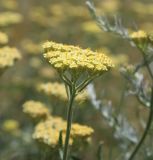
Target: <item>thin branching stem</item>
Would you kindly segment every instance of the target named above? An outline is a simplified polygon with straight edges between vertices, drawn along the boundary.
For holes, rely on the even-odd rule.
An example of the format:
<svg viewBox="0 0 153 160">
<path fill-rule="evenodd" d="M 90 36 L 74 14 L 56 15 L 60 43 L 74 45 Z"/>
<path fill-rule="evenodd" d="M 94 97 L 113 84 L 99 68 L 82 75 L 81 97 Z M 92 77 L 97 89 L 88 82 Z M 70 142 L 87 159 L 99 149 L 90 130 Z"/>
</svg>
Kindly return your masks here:
<svg viewBox="0 0 153 160">
<path fill-rule="evenodd" d="M 132 153 L 129 159 L 129 160 L 133 160 L 133 159 L 139 150 L 145 139 L 147 135 L 151 125 L 153 117 L 153 88 L 152 86 L 152 90 L 150 104 L 150 111 L 148 121 L 144 132 L 139 142 Z"/>
</svg>

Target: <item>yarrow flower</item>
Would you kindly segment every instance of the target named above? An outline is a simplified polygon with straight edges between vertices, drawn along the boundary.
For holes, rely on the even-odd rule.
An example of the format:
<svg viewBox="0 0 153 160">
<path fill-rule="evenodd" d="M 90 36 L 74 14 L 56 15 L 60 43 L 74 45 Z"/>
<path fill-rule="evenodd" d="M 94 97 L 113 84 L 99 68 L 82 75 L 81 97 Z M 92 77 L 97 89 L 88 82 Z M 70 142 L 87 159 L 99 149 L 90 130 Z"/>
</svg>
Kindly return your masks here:
<svg viewBox="0 0 153 160">
<path fill-rule="evenodd" d="M 135 44 L 141 47 L 142 45 L 142 47 L 147 45 L 149 41 L 149 39 L 148 35 L 145 31 L 141 30 L 138 30 L 138 31 L 131 33 L 130 37 Z"/>
<path fill-rule="evenodd" d="M 2 48 L 0 48 L 0 73 L 3 73 L 4 70 L 9 67 L 13 66 L 15 61 L 21 59 L 21 57 L 20 52 L 15 48 L 13 48 L 6 46 Z"/>
<path fill-rule="evenodd" d="M 71 137 L 71 128 L 73 108 L 73 103 L 77 95 L 83 90 L 84 90 L 87 85 L 92 82 L 95 78 L 100 76 L 114 67 L 114 65 L 112 61 L 109 57 L 102 53 L 96 52 L 94 52 L 89 49 L 82 49 L 79 47 L 57 43 L 51 41 L 43 44 L 44 54 L 44 56 L 51 65 L 53 67 L 57 70 L 61 78 L 64 82 L 65 84 L 69 102 L 68 109 L 67 121 L 66 134 L 64 149 L 63 160 L 67 160 L 68 154 L 68 149 L 69 141 Z"/>
<path fill-rule="evenodd" d="M 37 86 L 37 90 L 40 92 L 44 93 L 48 96 L 51 96 L 53 98 L 59 99 L 63 101 L 67 101 L 68 99 L 67 94 L 65 89 L 65 85 L 61 83 L 55 82 L 49 82 L 47 83 L 41 83 L 38 85 Z M 88 94 L 86 90 L 85 90 L 82 92 L 78 95 L 77 95 L 75 100 L 77 101 L 75 102 L 82 102 L 86 100 L 87 100 L 88 96 Z"/>
<path fill-rule="evenodd" d="M 105 55 L 102 53 L 100 53 L 94 52 L 89 49 L 81 49 L 81 48 L 69 45 L 57 44 L 59 43 L 51 42 L 47 42 L 43 44 L 44 52 L 44 56 L 49 62 L 52 66 L 58 70 L 62 70 L 63 71 L 67 70 L 79 72 L 84 71 L 99 73 L 102 73 L 109 70 L 109 69 L 113 67 L 112 61 Z"/>
<path fill-rule="evenodd" d="M 30 100 L 28 101 L 26 101 L 23 105 L 23 112 L 29 115 L 30 117 L 35 118 L 47 118 L 49 115 L 50 114 L 48 109 L 46 105 L 38 101 Z"/>
<path fill-rule="evenodd" d="M 68 86 L 75 85 L 78 93 L 84 89 L 94 78 L 99 76 L 111 69 L 114 65 L 111 60 L 111 59 L 106 56 L 105 54 L 97 52 L 94 52 L 89 49 L 82 49 L 78 47 L 70 45 L 66 45 L 50 41 L 49 43 L 49 41 L 43 44 L 44 52 L 44 56 L 53 67 L 58 71 L 60 76 L 62 79 Z"/>
<path fill-rule="evenodd" d="M 36 125 L 33 135 L 33 138 L 39 142 L 43 143 L 53 148 L 57 146 L 59 142 L 60 131 L 61 132 L 62 130 L 62 135 L 63 143 L 66 135 L 66 121 L 59 117 L 52 117 L 52 116 L 46 120 L 41 122 Z M 88 141 L 88 138 L 91 137 L 92 133 L 93 133 L 93 129 L 90 127 L 78 124 L 72 124 L 72 130 L 70 138 L 70 145 L 72 145 L 76 143 L 74 142 L 81 138 L 83 138 L 82 142 L 84 142 Z"/>
</svg>

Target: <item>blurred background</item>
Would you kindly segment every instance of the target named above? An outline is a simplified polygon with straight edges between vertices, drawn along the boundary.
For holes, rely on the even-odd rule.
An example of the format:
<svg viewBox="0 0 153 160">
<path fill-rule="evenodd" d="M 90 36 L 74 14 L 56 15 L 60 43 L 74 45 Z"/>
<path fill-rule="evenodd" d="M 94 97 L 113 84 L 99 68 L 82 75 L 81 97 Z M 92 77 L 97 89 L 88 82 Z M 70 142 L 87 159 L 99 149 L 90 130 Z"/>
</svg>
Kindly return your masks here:
<svg viewBox="0 0 153 160">
<path fill-rule="evenodd" d="M 101 31 L 90 14 L 84 0 L 12 0 L 0 0 L 0 32 L 4 32 L 8 37 L 8 46 L 16 47 L 20 51 L 22 58 L 16 62 L 14 66 L 7 69 L 2 75 L 0 79 L 0 159 L 7 160 L 34 160 L 38 159 L 40 150 L 38 146 L 32 138 L 32 134 L 34 125 L 29 117 L 24 114 L 22 106 L 25 101 L 32 100 L 40 101 L 48 105 L 50 110 L 54 116 L 61 116 L 64 120 L 66 116 L 66 102 L 58 103 L 50 99 L 50 97 L 38 91 L 36 86 L 40 83 L 53 82 L 61 82 L 59 76 L 44 59 L 42 55 L 42 43 L 49 40 L 66 44 L 70 44 L 79 46 L 83 48 L 91 48 L 92 50 L 105 51 L 108 55 L 112 56 L 118 66 L 111 72 L 94 81 L 93 86 L 98 100 L 109 106 L 114 113 L 119 112 L 126 118 L 127 127 L 132 127 L 132 135 L 129 136 L 133 138 L 130 142 L 126 142 L 121 138 L 124 134 L 117 138 L 113 135 L 116 133 L 114 129 L 107 120 L 108 117 L 95 107 L 90 98 L 84 102 L 76 105 L 74 116 L 74 122 L 91 126 L 94 130 L 91 142 L 85 149 L 79 153 L 81 158 L 91 160 L 96 159 L 96 154 L 98 149 L 99 141 L 103 142 L 103 153 L 106 160 L 113 155 L 116 159 L 119 155 L 121 150 L 127 150 L 127 148 L 121 144 L 128 143 L 128 149 L 136 143 L 139 133 L 141 135 L 148 111 L 137 102 L 136 98 L 131 96 L 123 98 L 125 88 L 127 87 L 127 83 L 119 72 L 119 66 L 127 64 L 134 64 L 141 60 L 141 56 L 136 49 L 131 47 L 127 42 L 112 34 Z M 105 15 L 111 19 L 116 15 L 121 17 L 125 26 L 130 30 L 142 29 L 148 32 L 152 31 L 153 24 L 152 20 L 153 12 L 153 4 L 151 0 L 94 0 L 94 4 L 99 15 Z M 92 94 L 93 88 L 91 89 L 89 94 Z M 111 113 L 106 110 L 106 114 Z M 140 119 L 143 121 L 141 124 Z"/>
</svg>

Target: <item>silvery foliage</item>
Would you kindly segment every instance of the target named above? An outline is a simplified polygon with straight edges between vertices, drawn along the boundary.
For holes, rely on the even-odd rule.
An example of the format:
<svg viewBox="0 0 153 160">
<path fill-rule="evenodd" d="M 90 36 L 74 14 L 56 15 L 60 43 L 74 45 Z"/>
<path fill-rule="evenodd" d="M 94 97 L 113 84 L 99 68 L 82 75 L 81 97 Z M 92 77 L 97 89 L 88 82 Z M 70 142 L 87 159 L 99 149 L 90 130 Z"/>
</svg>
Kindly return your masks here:
<svg viewBox="0 0 153 160">
<path fill-rule="evenodd" d="M 148 95 L 148 92 L 149 84 L 147 84 L 144 80 L 144 75 L 140 72 L 137 71 L 130 75 L 127 70 L 128 69 L 124 67 L 123 66 L 120 70 L 121 73 L 126 80 L 128 80 L 128 81 L 130 85 L 130 87 L 127 94 L 129 95 L 133 95 L 136 96 L 136 97 L 140 103 L 147 107 L 150 107 L 150 95 Z"/>
<path fill-rule="evenodd" d="M 91 102 L 95 108 L 95 109 L 100 110 L 100 111 L 102 115 L 105 119 L 110 127 L 114 128 L 114 138 L 115 138 L 120 141 L 120 147 L 125 150 L 129 147 L 130 144 L 136 144 L 138 142 L 138 138 L 136 132 L 132 126 L 130 124 L 125 116 L 120 113 L 117 115 L 115 115 L 115 111 L 113 106 L 112 105 L 111 101 L 108 101 L 105 105 L 101 100 L 97 100 L 97 98 L 94 86 L 93 84 L 89 84 L 87 88 L 88 92 Z"/>
</svg>

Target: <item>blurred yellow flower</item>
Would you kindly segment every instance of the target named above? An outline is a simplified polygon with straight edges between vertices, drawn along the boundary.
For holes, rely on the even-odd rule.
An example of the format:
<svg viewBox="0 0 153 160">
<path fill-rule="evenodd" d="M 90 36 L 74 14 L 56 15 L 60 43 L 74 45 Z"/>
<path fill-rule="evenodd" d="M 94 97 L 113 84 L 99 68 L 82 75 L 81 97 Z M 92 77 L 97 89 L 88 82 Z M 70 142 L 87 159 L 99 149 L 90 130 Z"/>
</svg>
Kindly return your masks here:
<svg viewBox="0 0 153 160">
<path fill-rule="evenodd" d="M 13 48 L 6 46 L 2 48 L 0 48 L 0 70 L 1 74 L 7 67 L 9 67 L 13 66 L 15 61 L 21 59 L 21 57 L 20 52 L 15 48 Z"/>
<path fill-rule="evenodd" d="M 99 33 L 102 31 L 100 29 L 94 21 L 87 21 L 83 23 L 82 24 L 82 28 L 85 32 L 94 33 Z"/>
<path fill-rule="evenodd" d="M 76 137 L 87 137 L 91 136 L 91 135 L 94 131 L 92 128 L 87 126 L 74 123 L 73 125 L 72 123 L 71 136 L 75 138 Z"/>
<path fill-rule="evenodd" d="M 58 145 L 59 140 L 60 132 L 62 132 L 62 139 L 64 144 L 65 137 L 66 131 L 65 133 L 66 127 L 66 121 L 59 117 L 50 117 L 45 121 L 43 121 L 37 124 L 36 126 L 33 134 L 33 138 L 39 142 L 46 144 L 54 148 L 55 147 Z M 77 124 L 72 124 L 72 130 L 70 140 L 70 145 L 73 145 L 73 142 L 78 139 L 81 138 L 85 138 L 81 141 L 87 141 L 90 136 L 91 138 L 92 132 L 93 134 L 93 129 L 87 126 L 85 126 Z"/>
<path fill-rule="evenodd" d="M 22 16 L 21 14 L 15 12 L 11 12 L 7 11 L 9 12 L 1 12 L 0 15 L 0 25 L 1 27 L 5 27 L 9 25 L 16 24 L 21 22 L 23 17 Z"/>
<path fill-rule="evenodd" d="M 20 135 L 19 122 L 17 120 L 13 119 L 9 119 L 5 120 L 2 124 L 2 130 L 5 132 L 9 133 L 11 135 L 15 136 L 19 136 Z"/>
<path fill-rule="evenodd" d="M 149 39 L 148 40 L 148 35 L 145 31 L 141 30 L 139 30 L 130 34 L 130 38 L 138 45 L 142 45 L 143 46 L 147 44 Z"/>
<path fill-rule="evenodd" d="M 50 82 L 46 83 L 41 83 L 38 85 L 37 86 L 37 90 L 40 92 L 45 93 L 45 94 L 54 98 L 61 99 L 59 100 L 66 101 L 68 99 L 67 96 L 66 90 L 65 89 L 65 85 L 63 83 L 53 82 L 52 83 Z M 77 95 L 75 100 L 77 101 L 75 102 L 82 102 L 86 100 L 87 100 L 88 96 L 87 91 L 85 90 L 82 92 L 78 95 Z"/>
<path fill-rule="evenodd" d="M 28 101 L 26 101 L 23 105 L 23 112 L 29 115 L 30 117 L 35 118 L 46 118 L 48 117 L 50 113 L 46 105 L 38 101 L 30 100 Z"/>
<path fill-rule="evenodd" d="M 8 43 L 8 37 L 5 33 L 1 32 L 0 33 L 0 45 L 3 45 Z"/>
</svg>

